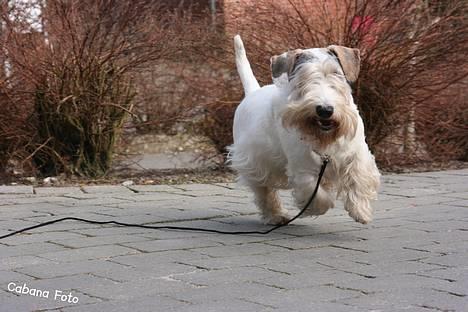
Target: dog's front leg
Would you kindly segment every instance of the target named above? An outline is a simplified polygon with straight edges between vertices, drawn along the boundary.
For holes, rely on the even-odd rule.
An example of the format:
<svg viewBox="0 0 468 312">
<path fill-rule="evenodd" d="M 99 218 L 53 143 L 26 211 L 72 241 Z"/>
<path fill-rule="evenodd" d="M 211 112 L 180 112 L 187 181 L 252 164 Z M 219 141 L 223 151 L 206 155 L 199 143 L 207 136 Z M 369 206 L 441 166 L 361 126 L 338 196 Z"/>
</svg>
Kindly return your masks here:
<svg viewBox="0 0 468 312">
<path fill-rule="evenodd" d="M 259 208 L 263 220 L 265 224 L 277 225 L 286 223 L 289 219 L 287 211 L 282 208 L 281 203 L 277 190 L 269 187 L 252 184 L 250 187 L 254 193 L 256 206 Z"/>
<path fill-rule="evenodd" d="M 316 186 L 317 177 L 307 174 L 295 175 L 292 179 L 293 189 L 293 196 L 298 209 L 303 209 L 312 195 Z M 328 191 L 327 191 L 321 186 L 320 186 L 315 197 L 312 202 L 304 213 L 304 216 L 318 215 L 322 215 L 326 213 L 329 209 L 334 207 L 334 202 L 333 198 Z"/>
<path fill-rule="evenodd" d="M 350 156 L 346 157 L 341 165 L 339 178 L 340 184 L 339 194 L 343 197 L 345 209 L 352 218 L 356 221 L 365 224 L 372 220 L 373 211 L 370 202 L 377 197 L 377 192 L 380 182 L 380 174 L 378 170 L 373 156 L 365 145 L 356 153 Z"/>
</svg>

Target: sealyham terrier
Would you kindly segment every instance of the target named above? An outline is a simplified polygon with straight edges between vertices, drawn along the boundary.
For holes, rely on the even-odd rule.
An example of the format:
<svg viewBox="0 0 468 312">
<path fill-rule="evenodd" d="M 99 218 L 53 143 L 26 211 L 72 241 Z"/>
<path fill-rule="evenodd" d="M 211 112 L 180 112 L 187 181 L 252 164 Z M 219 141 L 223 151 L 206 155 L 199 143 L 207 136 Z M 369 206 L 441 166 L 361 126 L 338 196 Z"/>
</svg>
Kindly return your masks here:
<svg viewBox="0 0 468 312">
<path fill-rule="evenodd" d="M 313 192 L 322 161 L 322 156 L 327 155 L 331 160 L 315 198 L 307 209 L 305 215 L 322 215 L 334 206 L 335 198 L 343 199 L 345 209 L 356 222 L 367 223 L 372 220 L 371 200 L 376 199 L 380 176 L 374 158 L 365 142 L 364 125 L 352 96 L 350 84 L 357 80 L 360 64 L 359 50 L 335 45 L 328 47 L 289 51 L 271 58 L 271 69 L 274 84 L 260 87 L 250 67 L 241 38 L 237 35 L 234 40 L 237 69 L 245 91 L 245 97 L 236 110 L 233 128 L 234 143 L 229 147 L 228 161 L 238 174 L 239 182 L 249 187 L 255 195 L 255 201 L 265 222 L 271 224 L 282 224 L 288 220 L 287 212 L 282 208 L 278 193 L 278 189 L 292 189 L 296 205 L 301 210 Z"/>
</svg>

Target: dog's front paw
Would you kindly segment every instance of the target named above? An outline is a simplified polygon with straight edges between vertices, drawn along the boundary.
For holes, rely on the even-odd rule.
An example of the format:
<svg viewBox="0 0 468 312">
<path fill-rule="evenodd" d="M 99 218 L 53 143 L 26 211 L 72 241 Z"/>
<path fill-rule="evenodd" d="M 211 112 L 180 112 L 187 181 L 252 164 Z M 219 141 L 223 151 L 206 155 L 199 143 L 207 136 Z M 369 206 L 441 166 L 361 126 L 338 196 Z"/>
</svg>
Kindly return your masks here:
<svg viewBox="0 0 468 312">
<path fill-rule="evenodd" d="M 323 196 L 317 198 L 313 200 L 311 207 L 309 208 L 310 210 L 309 214 L 312 215 L 321 215 L 325 214 L 328 210 L 334 207 L 334 202 L 327 193 Z"/>
<path fill-rule="evenodd" d="M 280 225 L 285 224 L 290 220 L 289 216 L 285 213 L 281 213 L 281 214 L 266 216 L 264 215 L 262 218 L 264 224 L 273 225 Z"/>
<path fill-rule="evenodd" d="M 356 214 L 349 212 L 349 216 L 353 218 L 355 221 L 363 224 L 367 224 L 372 221 L 372 215 L 362 214 Z"/>
<path fill-rule="evenodd" d="M 373 212 L 369 202 L 367 201 L 363 201 L 362 203 L 354 204 L 349 200 L 345 203 L 345 210 L 348 211 L 349 216 L 351 217 L 357 222 L 364 224 L 366 224 L 372 221 L 372 218 Z"/>
<path fill-rule="evenodd" d="M 332 197 L 330 196 L 328 192 L 324 191 L 320 188 L 316 195 L 311 204 L 305 211 L 303 215 L 304 216 L 316 216 L 325 214 L 328 210 L 334 207 L 334 201 Z M 299 209 L 303 209 L 305 202 L 301 204 L 299 203 L 298 202 L 298 207 Z"/>
</svg>

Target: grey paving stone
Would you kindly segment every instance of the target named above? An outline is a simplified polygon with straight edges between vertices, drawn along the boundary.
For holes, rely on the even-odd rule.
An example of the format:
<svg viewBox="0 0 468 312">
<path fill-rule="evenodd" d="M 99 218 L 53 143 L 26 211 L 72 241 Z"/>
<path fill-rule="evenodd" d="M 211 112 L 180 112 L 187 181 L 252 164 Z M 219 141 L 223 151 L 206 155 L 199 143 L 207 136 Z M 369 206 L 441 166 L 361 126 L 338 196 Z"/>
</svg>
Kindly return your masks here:
<svg viewBox="0 0 468 312">
<path fill-rule="evenodd" d="M 58 309 L 69 306 L 73 306 L 73 303 L 64 302 L 59 299 L 60 297 L 55 298 L 55 289 L 49 289 L 49 297 L 47 298 L 27 295 L 13 296 L 4 297 L 0 294 L 0 299 L 3 311 L 42 311 L 47 310 Z M 80 306 L 100 301 L 99 299 L 93 298 L 80 293 L 78 296 L 77 292 L 70 291 L 72 295 L 78 297 L 79 303 L 75 304 Z M 64 292 L 67 296 L 69 292 Z"/>
<path fill-rule="evenodd" d="M 215 193 L 218 192 L 230 192 L 231 190 L 216 184 L 179 184 L 173 186 L 174 188 L 186 191 L 206 191 Z"/>
<path fill-rule="evenodd" d="M 421 244 L 417 246 L 420 249 L 430 252 L 433 256 L 437 256 L 445 254 L 456 253 L 462 251 L 466 252 L 468 247 L 466 241 L 462 241 L 454 240 L 449 241 L 448 242 L 449 238 L 439 237 L 435 237 L 435 239 L 429 243 Z"/>
<path fill-rule="evenodd" d="M 282 248 L 263 243 L 250 242 L 252 243 L 236 245 L 228 246 L 223 245 L 216 247 L 200 248 L 196 250 L 201 253 L 210 257 L 230 257 L 234 256 L 257 255 L 262 255 L 269 254 L 275 252 L 284 251 L 284 249 Z"/>
<path fill-rule="evenodd" d="M 88 273 L 105 272 L 122 269 L 122 268 L 126 269 L 126 266 L 106 260 L 82 260 L 66 263 L 58 263 L 36 264 L 30 265 L 15 269 L 16 272 L 31 276 L 37 279 L 45 279 L 61 277 Z"/>
<path fill-rule="evenodd" d="M 268 242 L 268 244 L 274 246 L 278 246 L 293 250 L 298 249 L 306 249 L 322 247 L 333 245 L 337 243 L 341 244 L 345 244 L 350 241 L 359 241 L 356 237 L 344 234 L 318 234 L 313 237 L 315 238 L 311 240 L 309 236 L 291 238 L 287 238 L 279 240 Z"/>
<path fill-rule="evenodd" d="M 113 204 L 114 207 L 119 208 L 135 208 L 140 206 L 131 204 L 135 203 L 141 203 L 143 207 L 148 207 L 149 205 L 158 207 L 162 207 L 186 203 L 189 204 L 192 202 L 192 197 L 190 197 L 178 194 L 162 192 L 156 193 L 142 193 L 132 194 L 125 196 L 117 195 L 114 197 L 124 199 L 129 202 L 123 202 L 119 204 Z"/>
<path fill-rule="evenodd" d="M 161 278 L 166 278 L 170 280 L 172 275 L 177 274 L 185 274 L 186 272 L 190 272 L 194 270 L 194 268 L 186 265 L 175 263 L 164 263 L 162 266 L 161 263 L 154 263 L 148 262 L 148 265 L 144 266 L 132 267 L 121 266 L 120 268 L 114 268 L 110 270 L 106 270 L 102 269 L 94 271 L 93 275 L 121 282 L 141 281 L 141 280 Z"/>
<path fill-rule="evenodd" d="M 35 194 L 42 195 L 49 195 L 47 196 L 54 195 L 72 194 L 77 193 L 83 193 L 80 187 L 35 187 L 34 190 Z"/>
<path fill-rule="evenodd" d="M 86 285 L 81 286 L 80 290 L 85 293 L 95 297 L 102 298 L 106 300 L 115 300 L 119 301 L 132 300 L 143 297 L 163 295 L 166 296 L 171 293 L 173 293 L 185 291 L 192 286 L 168 280 L 158 279 L 150 279 L 134 280 L 127 282 L 119 282 L 97 277 L 93 277 L 99 282 L 86 282 Z"/>
<path fill-rule="evenodd" d="M 39 233 L 31 231 L 32 232 L 24 233 L 19 235 L 13 236 L 8 238 L 8 241 L 5 240 L 3 243 L 10 246 L 21 245 L 26 244 L 46 242 L 52 242 L 62 240 L 72 240 L 70 239 L 78 240 L 82 238 L 86 238 L 87 236 L 80 234 L 64 231 L 57 231 L 41 232 Z"/>
<path fill-rule="evenodd" d="M 281 271 L 283 274 L 272 277 L 265 278 L 256 282 L 262 285 L 266 285 L 278 289 L 290 290 L 308 288 L 319 286 L 333 285 L 338 281 L 350 281 L 363 278 L 354 274 L 335 270 L 330 268 L 320 267 L 319 266 L 313 267 L 310 266 L 306 268 L 302 266 L 302 271 L 298 270 L 294 273 L 287 273 L 287 271 Z"/>
<path fill-rule="evenodd" d="M 442 190 L 435 187 L 414 187 L 414 185 L 410 187 L 406 188 L 404 186 L 400 185 L 399 187 L 392 188 L 388 188 L 382 192 L 384 193 L 382 194 L 388 194 L 386 195 L 405 197 L 410 198 L 414 198 L 420 196 L 425 196 L 437 194 L 447 194 L 451 193 L 446 190 Z"/>
<path fill-rule="evenodd" d="M 252 294 L 244 299 L 246 300 L 277 308 L 280 310 L 286 310 L 294 311 L 299 310 L 305 306 L 313 307 L 315 303 L 325 302 L 329 302 L 361 296 L 362 294 L 353 290 L 344 290 L 330 286 L 316 286 L 318 287 L 305 288 L 290 290 L 282 290 L 280 289 L 275 292 L 261 293 Z"/>
<path fill-rule="evenodd" d="M 462 295 L 466 295 L 467 290 L 462 289 L 457 283 L 442 280 L 422 275 L 425 274 L 430 274 L 430 272 L 423 272 L 412 274 L 396 273 L 391 275 L 380 276 L 375 278 L 369 278 L 359 277 L 351 279 L 337 279 L 333 280 L 333 286 L 345 289 L 352 289 L 359 290 L 365 294 L 372 295 L 372 293 L 398 291 L 401 289 L 437 289 Z"/>
<path fill-rule="evenodd" d="M 176 250 L 185 250 L 204 247 L 209 247 L 218 245 L 218 243 L 198 238 L 192 238 L 191 240 L 181 239 L 150 240 L 144 242 L 122 243 L 121 245 L 137 249 L 142 251 L 149 252 L 159 251 Z"/>
<path fill-rule="evenodd" d="M 466 267 L 456 268 L 442 268 L 428 272 L 425 272 L 425 275 L 428 276 L 444 280 L 452 281 L 458 281 L 468 283 L 468 266 L 464 266 Z M 466 289 L 468 290 L 468 286 Z"/>
<path fill-rule="evenodd" d="M 251 282 L 275 276 L 281 275 L 282 273 L 264 269 L 259 267 L 253 267 L 247 266 L 245 267 L 231 268 L 216 270 L 203 270 L 195 271 L 190 274 L 185 274 L 177 275 L 175 279 L 183 281 L 191 284 L 203 286 L 209 286 L 237 282 Z"/>
<path fill-rule="evenodd" d="M 44 290 L 50 290 L 51 293 L 55 293 L 55 290 L 59 290 L 66 294 L 71 292 L 77 296 L 82 304 L 97 302 L 99 302 L 108 298 L 108 296 L 104 295 L 101 289 L 107 289 L 107 293 L 110 293 L 112 289 L 118 289 L 121 283 L 88 274 L 80 274 L 76 275 L 53 278 L 36 280 L 28 286 Z M 127 290 L 130 292 L 133 290 Z M 77 294 L 79 291 L 80 295 Z"/>
<path fill-rule="evenodd" d="M 249 302 L 245 300 L 233 299 L 226 299 L 224 300 L 215 300 L 209 301 L 202 303 L 185 306 L 177 310 L 179 312 L 219 312 L 247 312 L 256 311 L 261 312 L 272 311 L 271 308 L 257 303 Z"/>
<path fill-rule="evenodd" d="M 154 252 L 141 254 L 120 256 L 113 257 L 111 261 L 131 267 L 137 268 L 141 270 L 149 270 L 156 266 L 162 266 L 179 262 L 184 263 L 188 260 L 194 260 L 192 261 L 203 260 L 210 258 L 196 253 L 191 250 L 169 250 L 171 251 L 158 252 Z"/>
<path fill-rule="evenodd" d="M 67 238 L 57 237 L 49 240 L 55 244 L 61 245 L 72 248 L 77 248 L 98 246 L 111 245 L 119 244 L 124 243 L 144 241 L 148 241 L 150 239 L 141 236 L 135 235 L 122 234 L 120 235 L 110 235 L 99 238 L 82 236 L 77 238 Z"/>
<path fill-rule="evenodd" d="M 428 310 L 451 311 L 465 311 L 468 301 L 466 297 L 462 297 L 444 292 L 423 288 L 401 288 L 397 290 L 390 290 L 374 294 L 370 296 L 353 298 L 346 300 L 340 300 L 340 302 L 358 306 L 365 310 L 372 310 L 385 309 L 388 311 L 399 308 L 400 309 L 407 307 L 417 307 Z"/>
<path fill-rule="evenodd" d="M 65 221 L 57 223 L 52 224 L 49 226 L 38 229 L 32 229 L 27 231 L 23 233 L 29 234 L 41 233 L 50 232 L 58 232 L 71 230 L 78 229 L 89 229 L 98 228 L 101 226 L 95 224 L 85 223 L 77 221 L 71 220 L 65 220 Z M 32 221 L 29 225 L 37 225 L 42 222 L 47 222 L 56 219 L 61 218 L 54 216 L 45 216 L 42 215 L 34 217 L 24 219 L 27 221 Z M 94 215 L 84 213 L 79 215 L 79 216 L 84 218 L 89 217 L 93 219 L 99 219 Z M 18 230 L 28 225 L 25 221 L 25 226 L 17 226 L 11 230 Z M 66 213 L 63 217 L 73 215 L 78 217 L 77 213 L 73 214 Z"/>
<path fill-rule="evenodd" d="M 116 193 L 120 194 L 124 193 L 131 193 L 131 190 L 130 190 L 126 187 L 118 185 L 85 185 L 87 186 L 82 186 L 81 188 L 84 193 L 91 194 L 112 193 Z"/>
<path fill-rule="evenodd" d="M 169 185 L 132 185 L 128 187 L 128 188 L 135 191 L 140 193 L 153 192 L 159 192 L 157 193 L 164 192 L 168 193 L 175 192 L 179 189 Z"/>
<path fill-rule="evenodd" d="M 457 200 L 455 201 L 450 201 L 448 204 L 448 205 L 453 206 L 461 207 L 466 208 L 468 207 L 468 200 Z"/>
<path fill-rule="evenodd" d="M 341 203 L 324 216 L 297 220 L 291 225 L 268 235 L 224 235 L 196 232 L 166 231 L 66 222 L 38 229 L 0 241 L 0 310 L 15 311 L 49 310 L 70 311 L 156 311 L 315 311 L 466 311 L 468 295 L 468 235 L 467 170 L 383 176 L 381 199 L 375 203 L 375 221 L 367 226 L 356 223 L 345 212 Z M 232 184 L 201 185 L 190 184 L 175 186 L 99 186 L 80 188 L 37 188 L 35 194 L 25 188 L 11 189 L 12 193 L 0 193 L 0 234 L 51 219 L 72 215 L 100 220 L 114 219 L 126 222 L 200 227 L 231 231 L 268 229 L 261 223 L 249 192 Z M 64 304 L 31 296 L 17 296 L 5 289 L 9 282 L 26 283 L 40 287 L 72 291 L 80 298 L 79 304 Z M 281 192 L 281 197 L 292 216 L 297 210 L 293 207 L 290 192 Z"/>
<path fill-rule="evenodd" d="M 0 234 L 3 235 L 9 234 L 11 232 L 27 227 L 33 226 L 38 224 L 39 223 L 35 222 L 29 220 L 27 221 L 19 219 L 13 219 L 11 220 L 6 220 L 0 221 L 0 227 L 1 229 Z M 7 244 L 8 244 L 8 241 L 4 241 L 6 242 L 1 242 Z"/>
<path fill-rule="evenodd" d="M 35 243 L 27 244 L 23 244 L 15 246 L 8 246 L 8 247 L 0 245 L 0 254 L 4 257 L 24 256 L 29 255 L 40 255 L 44 253 L 62 251 L 67 249 L 58 245 L 45 242 L 37 242 Z"/>
<path fill-rule="evenodd" d="M 32 265 L 48 264 L 55 263 L 55 262 L 48 259 L 46 259 L 36 256 L 16 256 L 14 257 L 1 257 L 0 260 L 0 270 L 12 270 L 14 269 Z"/>
<path fill-rule="evenodd" d="M 295 237 L 286 234 L 276 233 L 273 232 L 266 236 L 264 235 L 234 235 L 214 236 L 210 234 L 206 233 L 207 239 L 214 241 L 227 246 L 240 245 L 254 243 L 269 243 L 281 239 Z"/>
<path fill-rule="evenodd" d="M 33 194 L 33 188 L 32 186 L 22 185 L 9 186 L 7 185 L 0 185 L 0 194 Z"/>
<path fill-rule="evenodd" d="M 114 256 L 139 253 L 135 249 L 125 248 L 127 247 L 116 245 L 106 245 L 104 246 L 86 247 L 82 248 L 65 250 L 64 251 L 50 252 L 41 254 L 41 257 L 47 259 L 54 261 L 67 262 L 73 262 L 79 260 L 102 259 L 106 259 Z"/>
<path fill-rule="evenodd" d="M 462 252 L 453 254 L 443 255 L 439 255 L 421 260 L 421 262 L 443 266 L 450 267 L 459 267 L 464 268 L 468 267 L 468 264 L 466 260 L 468 259 L 468 252 L 464 251 L 466 252 Z"/>
<path fill-rule="evenodd" d="M 443 194 L 440 196 L 447 197 L 461 199 L 463 199 L 468 200 L 468 192 L 452 192 L 444 194 Z"/>
<path fill-rule="evenodd" d="M 107 302 L 103 302 L 84 305 L 66 307 L 61 309 L 61 311 L 68 312 L 79 312 L 83 311 L 92 312 L 97 312 L 110 311 L 117 312 L 140 311 L 182 311 L 187 306 L 192 307 L 192 305 L 188 303 L 179 301 L 166 297 L 154 295 L 149 297 L 127 300 L 122 300 Z"/>
<path fill-rule="evenodd" d="M 115 226 L 106 225 L 98 226 L 94 226 L 82 227 L 84 228 L 77 227 L 73 227 L 70 231 L 80 234 L 88 236 L 94 236 L 98 239 L 103 236 L 114 235 L 123 235 L 121 234 L 130 235 L 135 234 L 150 233 L 155 231 L 153 230 L 141 228 L 134 228 Z M 85 224 L 80 224 L 83 225 Z"/>
<path fill-rule="evenodd" d="M 22 282 L 27 282 L 34 279 L 33 277 L 19 273 L 14 271 L 7 270 L 3 271 L 4 270 L 0 271 L 0 283 L 1 287 L 0 288 L 5 288 L 5 284 L 6 286 L 11 282 L 17 282 L 15 283 Z"/>
<path fill-rule="evenodd" d="M 278 290 L 277 289 L 256 283 L 234 281 L 231 283 L 219 284 L 212 286 L 203 286 L 193 287 L 185 291 L 171 294 L 171 296 L 179 300 L 196 304 L 203 304 L 210 301 L 226 301 L 235 298 L 244 298 L 256 293 L 266 293 Z"/>
<path fill-rule="evenodd" d="M 321 259 L 326 259 L 332 257 L 343 257 L 347 256 L 341 249 L 330 247 L 316 248 L 304 250 L 285 250 L 281 252 L 275 252 L 258 255 L 235 256 L 214 258 L 210 257 L 202 260 L 184 260 L 184 263 L 189 263 L 197 266 L 215 269 L 233 268 L 247 266 L 253 266 L 269 268 L 272 265 L 287 263 L 292 266 L 299 264 L 304 272 L 306 270 L 311 266 L 315 269 L 317 268 L 317 262 Z"/>
</svg>

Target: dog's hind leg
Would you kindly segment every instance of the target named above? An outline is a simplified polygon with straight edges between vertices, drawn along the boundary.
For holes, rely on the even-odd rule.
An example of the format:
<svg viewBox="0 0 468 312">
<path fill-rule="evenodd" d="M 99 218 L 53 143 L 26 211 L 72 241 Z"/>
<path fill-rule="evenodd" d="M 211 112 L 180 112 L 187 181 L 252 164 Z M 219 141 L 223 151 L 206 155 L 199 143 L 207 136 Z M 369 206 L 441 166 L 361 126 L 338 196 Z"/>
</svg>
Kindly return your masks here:
<svg viewBox="0 0 468 312">
<path fill-rule="evenodd" d="M 281 207 L 281 202 L 276 190 L 272 188 L 264 186 L 250 185 L 250 187 L 254 193 L 255 199 L 255 203 L 259 209 L 263 219 L 266 224 L 274 224 L 272 225 L 282 224 L 288 221 L 289 219 L 285 210 Z"/>
</svg>

